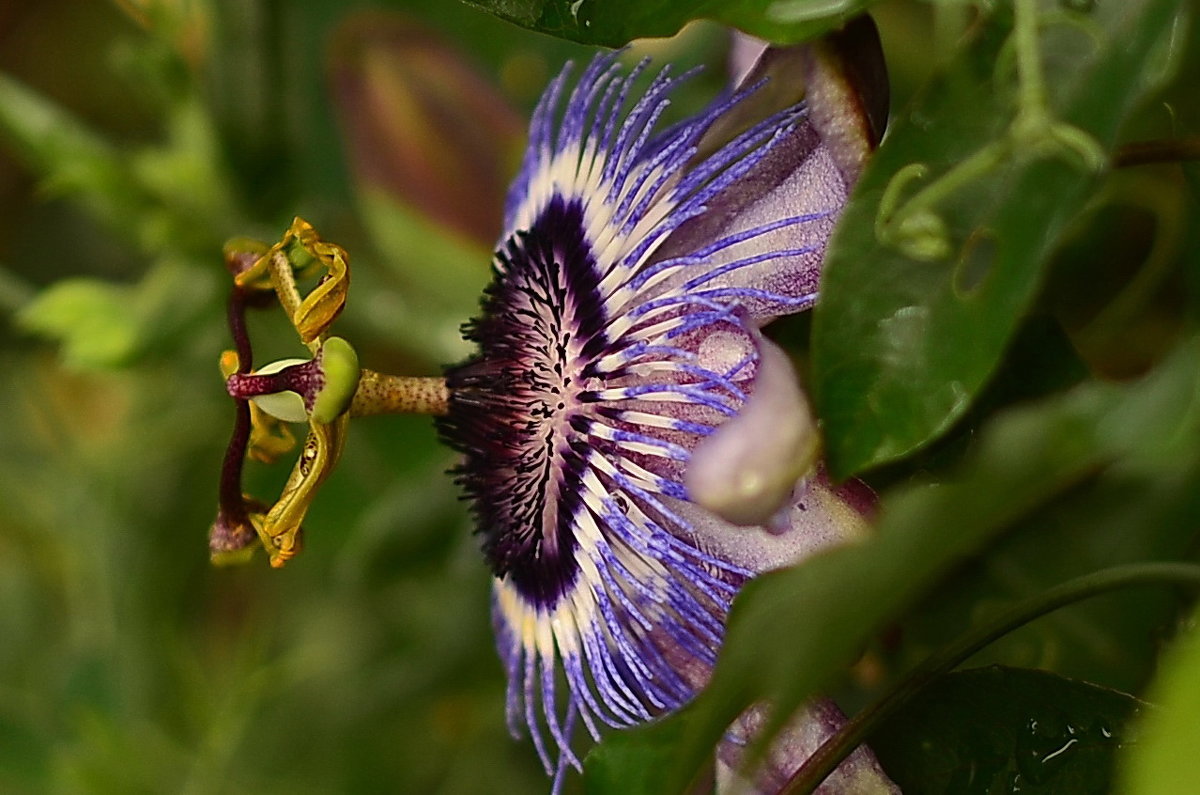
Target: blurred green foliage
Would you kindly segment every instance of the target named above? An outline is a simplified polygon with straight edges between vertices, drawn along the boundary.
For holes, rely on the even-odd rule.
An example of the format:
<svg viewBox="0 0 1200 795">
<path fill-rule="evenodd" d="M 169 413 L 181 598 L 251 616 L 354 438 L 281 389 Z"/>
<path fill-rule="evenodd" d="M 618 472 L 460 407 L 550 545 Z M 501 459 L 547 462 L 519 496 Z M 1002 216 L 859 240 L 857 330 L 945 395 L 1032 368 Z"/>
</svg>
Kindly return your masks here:
<svg viewBox="0 0 1200 795">
<path fill-rule="evenodd" d="M 488 577 L 446 469 L 454 462 L 423 418 L 383 417 L 353 426 L 344 460 L 308 517 L 307 551 L 283 570 L 210 568 L 205 543 L 231 411 L 215 362 L 227 342 L 221 245 L 235 234 L 274 240 L 299 213 L 353 256 L 351 300 L 337 331 L 353 339 L 367 368 L 428 374 L 465 352 L 457 334 L 487 277 L 488 217 L 521 145 L 520 122 L 562 60 L 588 49 L 517 28 L 470 6 L 441 0 L 391 0 L 379 8 L 336 0 L 129 0 L 13 2 L 0 9 L 0 557 L 0 790 L 7 792 L 538 792 L 547 786 L 531 748 L 508 739 L 487 611 Z M 713 687 L 677 719 L 606 742 L 589 767 L 589 788 L 605 793 L 690 775 L 731 717 L 764 695 L 788 706 L 822 688 L 851 711 L 888 689 L 911 665 L 1008 603 L 1099 568 L 1147 560 L 1194 561 L 1200 518 L 1200 349 L 1200 230 L 1195 162 L 1087 170 L 1054 147 L 1017 153 L 936 201 L 932 229 L 958 252 L 946 263 L 878 236 L 882 195 L 907 166 L 930 168 L 899 200 L 1007 134 L 1019 113 L 1008 4 L 910 0 L 834 3 L 729 3 L 725 10 L 750 29 L 790 39 L 869 4 L 880 26 L 892 74 L 895 126 L 846 215 L 812 337 L 812 378 L 837 471 L 862 474 L 883 495 L 878 540 L 757 581 L 738 605 Z M 1142 0 L 1126 3 L 1042 3 L 1041 56 L 1050 120 L 1077 126 L 1112 156 L 1131 141 L 1180 139 L 1200 130 L 1200 43 L 1186 4 Z M 1165 589 L 1113 594 L 1057 613 L 999 640 L 972 661 L 1034 667 L 1141 694 L 1193 601 L 1186 593 Z M 1149 792 L 1170 776 L 1194 790 L 1194 687 L 1200 668 L 1193 641 L 1149 690 L 1145 752 L 1129 769 L 1130 791 Z M 594 41 L 562 23 L 572 6 L 603 28 L 603 42 L 671 32 L 697 9 L 665 0 L 648 19 L 587 3 L 480 3 L 534 28 Z M 658 57 L 719 64 L 726 34 L 702 24 L 674 39 L 637 45 Z M 265 358 L 298 352 L 280 317 L 254 318 Z M 690 86 L 681 111 L 710 97 L 723 80 L 718 67 Z M 277 492 L 285 472 L 258 466 L 247 486 L 257 494 Z M 781 331 L 801 356 L 810 331 L 804 320 Z M 466 169 L 446 152 L 446 140 L 475 149 Z M 477 194 L 483 219 L 448 212 Z"/>
</svg>

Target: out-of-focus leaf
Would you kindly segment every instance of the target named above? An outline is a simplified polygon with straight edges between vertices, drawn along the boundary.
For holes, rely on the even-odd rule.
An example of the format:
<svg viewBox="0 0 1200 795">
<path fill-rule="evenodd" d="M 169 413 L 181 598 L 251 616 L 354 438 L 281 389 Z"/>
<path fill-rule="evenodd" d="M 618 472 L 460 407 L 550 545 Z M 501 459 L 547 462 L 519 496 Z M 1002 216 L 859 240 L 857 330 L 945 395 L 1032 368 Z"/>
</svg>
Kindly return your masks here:
<svg viewBox="0 0 1200 795">
<path fill-rule="evenodd" d="M 216 244 L 233 235 L 238 228 L 236 219 L 238 206 L 234 200 L 211 119 L 196 96 L 181 97 L 169 110 L 167 117 L 167 140 L 164 145 L 144 148 L 130 156 L 129 171 L 137 180 L 140 187 L 155 203 L 155 211 L 143 220 L 140 232 L 141 244 L 149 251 L 188 251 L 207 256 Z"/>
<path fill-rule="evenodd" d="M 6 138 L 29 167 L 43 176 L 46 189 L 55 193 L 80 197 L 92 212 L 117 228 L 132 229 L 148 207 L 147 197 L 129 172 L 125 160 L 115 148 L 68 111 L 8 76 L 0 74 L 0 137 Z"/>
<path fill-rule="evenodd" d="M 367 190 L 362 193 L 360 208 L 372 242 L 385 259 L 385 265 L 424 292 L 448 304 L 456 313 L 460 321 L 477 309 L 480 294 L 491 277 L 491 253 L 489 249 L 440 225 L 406 205 L 377 190 Z"/>
<path fill-rule="evenodd" d="M 402 336 L 394 344 L 443 362 L 465 357 L 471 350 L 458 331 L 462 323 L 478 311 L 478 299 L 491 276 L 489 251 L 476 242 L 420 214 L 383 191 L 364 186 L 360 194 L 360 213 L 381 263 L 398 281 L 358 293 L 370 296 L 367 311 L 382 332 Z M 373 317 L 383 311 L 387 318 Z M 374 275 L 363 273 L 363 278 L 370 279 Z"/>
<path fill-rule="evenodd" d="M 22 307 L 34 297 L 34 288 L 28 284 L 25 280 L 9 269 L 0 264 L 0 311 L 12 312 Z"/>
<path fill-rule="evenodd" d="M 1184 304 L 1179 286 L 1179 276 L 1188 266 L 1189 203 L 1185 186 L 1159 169 L 1131 168 L 1113 173 L 1056 255 L 1039 303 L 1053 311 L 1092 370 L 1113 378 L 1128 378 L 1144 372 L 1178 341 L 1183 325 Z"/>
<path fill-rule="evenodd" d="M 975 556 L 910 611 L 892 630 L 904 642 L 887 644 L 879 651 L 889 668 L 902 671 L 920 662 L 934 650 L 1009 603 L 1030 598 L 1063 581 L 1108 567 L 1188 557 L 1200 530 L 1200 495 L 1188 485 L 1198 476 L 1179 469 L 1176 457 L 1167 456 L 1107 468 L 989 545 L 986 554 Z M 1130 692 L 1140 692 L 1155 667 L 1156 647 L 1177 618 L 1189 595 L 1175 589 L 1143 588 L 1087 600 L 1059 610 L 1002 637 L 972 658 L 972 663 L 1043 668 L 1068 677 L 1097 682 Z M 953 434 L 926 448 L 914 460 L 888 467 L 886 474 L 908 478 L 915 467 L 952 477 L 950 465 L 972 441 L 974 429 L 1006 404 L 1044 397 L 1079 382 L 1087 373 L 1056 324 L 1041 316 L 1027 320 L 1007 354 L 1003 367 Z"/>
<path fill-rule="evenodd" d="M 137 319 L 126 309 L 131 302 L 132 288 L 93 279 L 63 279 L 46 290 L 20 313 L 20 322 L 27 329 L 62 342 L 62 357 L 71 367 L 84 368 L 114 367 L 128 361 L 138 344 Z"/>
<path fill-rule="evenodd" d="M 894 176 L 904 167 L 920 163 L 928 172 L 900 192 L 908 198 L 1007 133 L 1016 111 L 1015 73 L 1005 70 L 1012 23 L 1007 9 L 993 12 L 942 76 L 935 80 L 907 114 L 900 116 L 867 170 L 832 242 L 813 329 L 813 388 L 818 412 L 825 425 L 829 466 L 836 476 L 845 476 L 904 455 L 934 439 L 965 412 L 994 369 L 1038 285 L 1042 269 L 1064 229 L 1082 207 L 1095 177 L 1063 151 L 1037 147 L 1012 151 L 1002 161 L 968 179 L 935 204 L 926 220 L 947 250 L 917 256 L 877 237 L 882 200 Z M 1119 126 L 1149 89 L 1140 66 L 1163 44 L 1175 21 L 1179 5 L 1171 0 L 1134 0 L 1119 4 L 1099 3 L 1042 29 L 1041 49 L 1050 115 L 1091 135 L 1106 150 L 1112 147 Z M 900 199 L 895 211 L 902 214 L 905 199 Z"/>
<path fill-rule="evenodd" d="M 326 114 L 316 115 L 316 108 L 306 103 L 303 108 L 297 107 L 300 96 L 306 98 L 320 82 L 313 69 L 316 51 L 305 51 L 304 27 L 313 16 L 327 9 L 316 3 L 295 4 L 287 8 L 277 3 L 218 0 L 208 3 L 211 51 L 207 53 L 207 67 L 202 74 L 206 96 L 227 160 L 237 177 L 242 194 L 253 207 L 281 214 L 295 211 L 297 184 L 295 162 L 302 140 L 297 127 L 303 123 L 308 138 L 329 122 Z M 301 69 L 309 71 L 304 80 L 298 79 Z M 326 153 L 325 159 L 335 166 L 337 161 Z M 282 46 L 286 29 L 288 46 Z M 285 28 L 285 16 L 291 24 Z"/>
<path fill-rule="evenodd" d="M 1090 382 L 1059 397 L 1002 416 L 984 430 L 974 458 L 949 484 L 907 488 L 883 501 L 877 536 L 863 544 L 831 550 L 792 569 L 764 575 L 749 584 L 734 605 L 725 642 L 711 684 L 688 709 L 659 726 L 642 730 L 650 741 L 656 732 L 679 731 L 670 722 L 683 721 L 683 742 L 670 754 L 677 785 L 695 770 L 735 716 L 750 703 L 764 699 L 784 715 L 834 678 L 881 627 L 957 564 L 1066 489 L 1085 480 L 1104 467 L 1160 460 L 1194 482 L 1200 453 L 1200 341 L 1192 340 L 1145 380 L 1123 387 Z"/>
<path fill-rule="evenodd" d="M 1114 756 L 1132 739 L 1126 724 L 1144 705 L 1136 697 L 1041 671 L 994 666 L 949 674 L 931 685 L 875 731 L 867 741 L 895 782 L 909 795 L 988 795 L 992 793 L 1095 793 L 1111 791 Z"/>
<path fill-rule="evenodd" d="M 120 150 L 62 107 L 0 73 L 0 137 L 6 137 L 29 167 L 41 175 L 44 189 L 80 202 L 93 216 L 154 255 L 172 251 L 211 252 L 238 227 L 231 221 L 235 208 L 210 120 L 195 96 L 181 96 L 168 111 L 166 143 L 127 152 Z"/>
<path fill-rule="evenodd" d="M 62 356 L 68 366 L 83 369 L 104 369 L 127 365 L 138 355 L 164 342 L 195 319 L 215 292 L 217 272 L 168 262 L 155 267 L 137 285 L 120 285 L 96 279 L 82 278 L 61 280 L 46 289 L 19 312 L 18 323 L 27 330 L 58 341 L 62 346 Z"/>
<path fill-rule="evenodd" d="M 530 29 L 582 43 L 618 47 L 636 38 L 671 36 L 692 19 L 710 19 L 742 30 L 760 38 L 779 43 L 792 43 L 809 39 L 840 25 L 872 4 L 873 0 L 466 0 L 471 4 L 487 10 L 504 19 Z"/>
<path fill-rule="evenodd" d="M 1122 780 L 1120 791 L 1134 795 L 1192 795 L 1200 784 L 1200 756 L 1196 752 L 1200 739 L 1200 665 L 1200 632 L 1193 630 L 1183 637 L 1167 657 L 1158 678 L 1149 694 L 1149 699 L 1157 708 L 1144 714 L 1139 741 L 1131 750 L 1119 772 Z"/>
<path fill-rule="evenodd" d="M 954 636 L 969 629 L 1012 602 L 1032 598 L 1052 585 L 1104 568 L 1148 561 L 1187 558 L 1200 529 L 1200 496 L 1196 492 L 1198 472 L 1176 471 L 1173 465 L 1138 468 L 1116 464 L 1070 492 L 995 543 L 944 582 L 897 625 L 897 633 L 905 641 L 891 661 L 900 670 L 918 662 Z M 1174 589 L 1141 587 L 1071 605 L 996 640 L 972 659 L 975 664 L 994 663 L 1036 667 L 1138 693 L 1155 668 L 1157 647 L 1176 622 L 1190 595 Z"/>
</svg>

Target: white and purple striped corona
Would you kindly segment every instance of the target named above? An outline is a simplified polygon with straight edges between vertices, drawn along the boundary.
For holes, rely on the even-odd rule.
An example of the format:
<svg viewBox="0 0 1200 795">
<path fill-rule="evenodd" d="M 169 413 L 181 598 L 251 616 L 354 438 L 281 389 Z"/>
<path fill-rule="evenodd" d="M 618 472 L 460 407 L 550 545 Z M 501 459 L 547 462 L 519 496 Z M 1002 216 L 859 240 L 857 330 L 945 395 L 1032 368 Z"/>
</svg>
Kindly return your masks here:
<svg viewBox="0 0 1200 795">
<path fill-rule="evenodd" d="M 862 161 L 846 155 L 849 123 L 819 109 L 811 82 L 808 101 L 761 113 L 769 94 L 763 77 L 787 62 L 794 50 L 768 50 L 740 87 L 695 117 L 666 126 L 660 120 L 681 80 L 664 69 L 647 82 L 645 61 L 626 72 L 615 53 L 596 57 L 572 84 L 569 67 L 549 86 L 533 117 L 528 151 L 507 199 L 506 226 L 479 316 L 464 330 L 479 352 L 447 373 L 450 413 L 438 422 L 444 438 L 464 455 L 457 477 L 471 500 L 494 583 L 493 621 L 509 685 L 507 707 L 511 731 L 529 734 L 557 788 L 567 766 L 581 766 L 571 742 L 578 722 L 596 739 L 602 726 L 630 727 L 683 705 L 705 681 L 716 659 L 729 606 L 746 578 L 837 540 L 855 510 L 813 470 L 815 435 L 787 357 L 758 331 L 770 319 L 809 308 L 816 299 L 824 247 Z M 864 152 L 873 142 L 870 114 L 853 115 Z"/>
</svg>

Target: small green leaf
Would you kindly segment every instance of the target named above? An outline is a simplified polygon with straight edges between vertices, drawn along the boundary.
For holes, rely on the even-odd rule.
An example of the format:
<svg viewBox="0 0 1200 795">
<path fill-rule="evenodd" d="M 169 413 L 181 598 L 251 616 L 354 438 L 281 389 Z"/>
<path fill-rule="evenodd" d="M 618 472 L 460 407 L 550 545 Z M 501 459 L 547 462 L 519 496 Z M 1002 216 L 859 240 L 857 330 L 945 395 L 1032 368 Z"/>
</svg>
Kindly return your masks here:
<svg viewBox="0 0 1200 795">
<path fill-rule="evenodd" d="M 618 47 L 636 38 L 672 36 L 687 22 L 697 19 L 709 19 L 737 28 L 760 38 L 779 43 L 793 43 L 809 39 L 839 26 L 871 5 L 873 0 L 690 0 L 467 0 L 467 2 L 523 27 L 581 43 Z"/>
<path fill-rule="evenodd" d="M 62 357 L 69 366 L 86 369 L 115 367 L 125 363 L 132 357 L 138 342 L 138 319 L 128 311 L 133 289 L 93 279 L 66 279 L 58 282 L 46 290 L 19 314 L 19 321 L 25 329 L 62 341 Z"/>
<path fill-rule="evenodd" d="M 1160 708 L 1144 715 L 1140 742 L 1132 749 L 1121 772 L 1123 785 L 1119 791 L 1132 795 L 1192 795 L 1200 781 L 1200 758 L 1195 751 L 1200 745 L 1200 723 L 1196 720 L 1200 711 L 1200 633 L 1192 629 L 1167 656 L 1158 679 L 1152 687 L 1148 698 Z"/>
<path fill-rule="evenodd" d="M 992 13 L 952 64 L 896 122 L 863 177 L 832 241 L 813 327 L 813 388 L 817 411 L 826 428 L 828 464 L 835 476 L 843 477 L 908 454 L 940 435 L 962 416 L 992 374 L 1041 281 L 1043 269 L 1068 226 L 1087 201 L 1095 176 L 1076 156 L 1091 140 L 1110 150 L 1120 126 L 1147 91 L 1140 66 L 1171 33 L 1178 9 L 1173 0 L 1135 0 L 1119 4 L 1096 3 L 1090 12 L 1041 22 L 1041 61 L 1046 87 L 1045 116 L 1028 115 L 1029 107 L 1017 101 L 1019 82 L 1011 66 L 1012 18 L 1006 10 Z"/>
<path fill-rule="evenodd" d="M 204 310 L 215 292 L 215 271 L 166 261 L 152 268 L 138 284 L 124 285 L 88 278 L 62 280 L 45 289 L 18 312 L 16 321 L 26 330 L 61 343 L 63 360 L 70 366 L 82 369 L 107 369 L 128 365 L 138 356 L 160 346 L 188 327 Z"/>
<path fill-rule="evenodd" d="M 868 742 L 888 773 L 907 795 L 920 795 L 1011 792 L 1031 793 L 1110 792 L 1114 757 L 1129 741 L 1130 733 L 1125 724 L 1145 706 L 1133 696 L 1041 671 L 994 666 L 950 674 L 940 679 L 878 728 Z"/>
</svg>

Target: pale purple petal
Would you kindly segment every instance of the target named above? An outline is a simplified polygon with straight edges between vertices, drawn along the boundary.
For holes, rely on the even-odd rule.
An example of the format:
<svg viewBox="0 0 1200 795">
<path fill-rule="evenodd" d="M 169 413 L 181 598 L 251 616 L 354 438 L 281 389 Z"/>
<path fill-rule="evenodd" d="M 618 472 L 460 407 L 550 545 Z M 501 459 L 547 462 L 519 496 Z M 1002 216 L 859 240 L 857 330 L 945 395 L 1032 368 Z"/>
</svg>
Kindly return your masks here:
<svg viewBox="0 0 1200 795">
<path fill-rule="evenodd" d="M 822 471 L 794 486 L 788 504 L 765 525 L 745 527 L 730 523 L 689 502 L 672 503 L 673 508 L 695 533 L 699 544 L 712 555 L 756 573 L 793 565 L 817 553 L 848 543 L 863 541 L 869 536 L 869 525 L 863 514 L 845 495 L 845 487 L 834 488 Z"/>
<path fill-rule="evenodd" d="M 746 267 L 734 267 L 711 281 L 708 287 L 763 291 L 771 295 L 746 295 L 739 303 L 759 326 L 781 315 L 807 308 L 816 300 L 825 246 L 850 190 L 828 151 L 822 147 L 814 127 L 803 119 L 787 138 L 775 144 L 751 172 L 710 201 L 708 211 L 680 226 L 657 251 L 650 265 L 721 240 L 739 241 L 707 258 L 705 265 L 712 272 L 761 255 L 792 251 L 791 256 L 775 256 Z M 753 235 L 744 234 L 792 218 L 805 220 Z M 793 303 L 783 303 L 779 298 L 793 299 Z"/>
<path fill-rule="evenodd" d="M 886 75 L 874 26 L 861 19 L 830 38 L 795 47 L 767 48 L 742 80 L 741 87 L 760 85 L 758 90 L 711 129 L 699 148 L 702 154 L 741 128 L 753 115 L 776 111 L 804 98 L 805 115 L 753 168 L 706 202 L 706 211 L 678 227 L 652 257 L 652 262 L 667 260 L 790 218 L 806 218 L 806 222 L 784 225 L 765 234 L 754 235 L 720 251 L 706 263 L 712 269 L 769 252 L 794 251 L 793 255 L 733 269 L 713 281 L 712 286 L 759 291 L 791 300 L 787 303 L 761 295 L 747 296 L 741 303 L 760 326 L 778 316 L 807 308 L 816 299 L 826 242 L 870 151 L 878 142 L 887 113 Z"/>
<path fill-rule="evenodd" d="M 728 69 L 731 76 L 733 85 L 741 84 L 756 64 L 768 44 L 763 40 L 740 31 L 734 30 L 731 34 L 730 49 L 728 57 Z"/>
<path fill-rule="evenodd" d="M 795 484 L 815 467 L 818 453 L 818 430 L 790 360 L 780 348 L 758 334 L 758 357 L 753 392 L 737 415 L 700 442 L 693 453 L 684 480 L 690 497 L 696 504 L 737 525 L 766 525 L 790 497 Z"/>
<path fill-rule="evenodd" d="M 816 699 L 803 707 L 789 721 L 772 742 L 766 761 L 749 777 L 740 769 L 745 750 L 765 727 L 769 716 L 768 710 L 762 705 L 753 706 L 738 718 L 719 747 L 716 770 L 716 792 L 720 795 L 775 795 L 811 755 L 845 723 L 845 717 L 836 704 L 827 699 Z M 901 791 L 885 774 L 872 753 L 862 745 L 848 756 L 815 791 L 821 795 L 897 795 Z"/>
<path fill-rule="evenodd" d="M 889 112 L 889 95 L 887 74 L 877 30 L 867 17 L 860 17 L 843 28 L 815 42 L 804 51 L 810 117 L 847 181 L 852 184 L 857 181 L 868 157 L 881 140 Z"/>
</svg>

